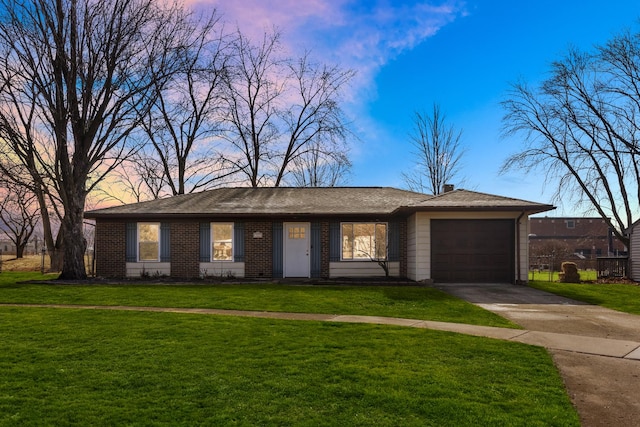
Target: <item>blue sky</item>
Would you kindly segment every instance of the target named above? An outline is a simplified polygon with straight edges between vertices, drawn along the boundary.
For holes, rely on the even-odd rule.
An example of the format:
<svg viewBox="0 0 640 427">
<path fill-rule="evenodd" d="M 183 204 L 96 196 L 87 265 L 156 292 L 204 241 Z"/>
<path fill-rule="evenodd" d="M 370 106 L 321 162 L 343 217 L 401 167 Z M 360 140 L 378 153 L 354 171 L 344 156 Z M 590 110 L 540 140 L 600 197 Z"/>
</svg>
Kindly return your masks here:
<svg viewBox="0 0 640 427">
<path fill-rule="evenodd" d="M 534 84 L 544 78 L 551 62 L 560 58 L 572 46 L 584 49 L 605 42 L 614 34 L 624 29 L 639 29 L 640 0 L 581 1 L 545 0 L 525 1 L 503 0 L 435 1 L 263 0 L 201 0 L 196 3 L 201 7 L 216 7 L 226 21 L 256 37 L 274 25 L 282 31 L 287 48 L 295 53 L 309 48 L 317 59 L 356 70 L 357 76 L 347 96 L 345 106 L 361 141 L 353 143 L 351 156 L 354 166 L 349 185 L 403 187 L 401 173 L 412 166 L 412 156 L 408 136 L 412 128 L 412 116 L 415 111 L 429 110 L 434 103 L 438 103 L 452 125 L 463 130 L 462 143 L 466 148 L 461 175 L 467 179 L 463 188 L 546 203 L 550 203 L 553 184 L 545 185 L 540 176 L 528 176 L 515 172 L 499 176 L 499 168 L 508 155 L 518 150 L 518 140 L 504 140 L 500 135 L 502 110 L 499 104 L 511 84 L 521 79 Z M 554 215 L 582 214 L 560 204 Z"/>
</svg>

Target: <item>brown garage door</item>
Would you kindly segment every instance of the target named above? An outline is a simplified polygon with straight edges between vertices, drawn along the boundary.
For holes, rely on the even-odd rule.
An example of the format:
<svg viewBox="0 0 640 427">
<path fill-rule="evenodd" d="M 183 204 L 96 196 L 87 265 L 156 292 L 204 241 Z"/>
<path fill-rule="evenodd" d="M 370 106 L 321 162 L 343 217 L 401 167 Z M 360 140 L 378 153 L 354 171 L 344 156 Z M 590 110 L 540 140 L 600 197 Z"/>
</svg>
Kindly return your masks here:
<svg viewBox="0 0 640 427">
<path fill-rule="evenodd" d="M 437 282 L 445 282 L 512 283 L 514 279 L 515 249 L 515 236 L 514 220 L 431 220 L 431 245 L 432 279 Z"/>
</svg>

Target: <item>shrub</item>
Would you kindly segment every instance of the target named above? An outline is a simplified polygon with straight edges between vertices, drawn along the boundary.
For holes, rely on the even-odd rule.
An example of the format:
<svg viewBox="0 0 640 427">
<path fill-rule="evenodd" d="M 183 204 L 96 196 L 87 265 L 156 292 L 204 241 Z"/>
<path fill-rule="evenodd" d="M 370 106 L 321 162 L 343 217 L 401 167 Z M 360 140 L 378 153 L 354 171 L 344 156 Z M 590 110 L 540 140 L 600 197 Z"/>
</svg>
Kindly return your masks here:
<svg viewBox="0 0 640 427">
<path fill-rule="evenodd" d="M 572 262 L 563 262 L 561 266 L 562 271 L 559 275 L 559 281 L 565 283 L 580 283 L 580 277 L 576 263 Z"/>
</svg>

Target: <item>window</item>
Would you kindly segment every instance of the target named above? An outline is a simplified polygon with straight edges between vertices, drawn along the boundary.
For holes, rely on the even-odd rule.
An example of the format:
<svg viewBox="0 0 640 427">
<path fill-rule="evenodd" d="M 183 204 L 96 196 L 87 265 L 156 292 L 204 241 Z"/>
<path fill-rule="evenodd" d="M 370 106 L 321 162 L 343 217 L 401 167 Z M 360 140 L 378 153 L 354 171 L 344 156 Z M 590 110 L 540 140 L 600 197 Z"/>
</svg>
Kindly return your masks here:
<svg viewBox="0 0 640 427">
<path fill-rule="evenodd" d="M 575 227 L 575 221 L 573 220 L 566 220 L 566 225 L 568 229 L 574 229 Z"/>
<path fill-rule="evenodd" d="M 234 234 L 233 223 L 212 223 L 211 226 L 212 237 L 211 235 L 212 249 L 212 257 L 213 261 L 233 261 L 233 236 Z"/>
<path fill-rule="evenodd" d="M 342 223 L 342 260 L 365 260 L 376 259 L 383 260 L 387 258 L 387 223 Z"/>
<path fill-rule="evenodd" d="M 160 223 L 138 223 L 138 261 L 160 261 L 160 247 L 159 243 L 160 237 Z"/>
<path fill-rule="evenodd" d="M 288 228 L 288 238 L 291 239 L 305 239 L 305 232 L 306 228 L 304 227 L 293 226 Z"/>
</svg>

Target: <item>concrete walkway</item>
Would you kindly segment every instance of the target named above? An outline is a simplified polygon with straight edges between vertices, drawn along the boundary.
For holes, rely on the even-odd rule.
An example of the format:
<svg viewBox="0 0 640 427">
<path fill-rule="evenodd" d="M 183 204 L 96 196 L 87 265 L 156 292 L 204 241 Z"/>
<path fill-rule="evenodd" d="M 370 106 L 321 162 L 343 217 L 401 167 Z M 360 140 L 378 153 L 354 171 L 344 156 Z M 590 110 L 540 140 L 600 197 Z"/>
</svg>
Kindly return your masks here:
<svg viewBox="0 0 640 427">
<path fill-rule="evenodd" d="M 369 316 L 274 312 L 233 310 L 189 308 L 110 306 L 85 305 L 43 304 L 0 304 L 0 307 L 21 307 L 108 310 L 161 312 L 233 316 L 290 320 L 302 320 L 390 325 L 437 330 L 518 342 L 544 347 L 551 350 L 557 350 L 640 361 L 640 341 L 603 338 L 561 333 L 503 328 L 400 318 Z"/>
</svg>

